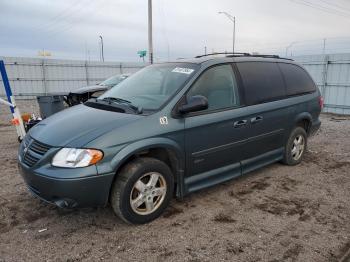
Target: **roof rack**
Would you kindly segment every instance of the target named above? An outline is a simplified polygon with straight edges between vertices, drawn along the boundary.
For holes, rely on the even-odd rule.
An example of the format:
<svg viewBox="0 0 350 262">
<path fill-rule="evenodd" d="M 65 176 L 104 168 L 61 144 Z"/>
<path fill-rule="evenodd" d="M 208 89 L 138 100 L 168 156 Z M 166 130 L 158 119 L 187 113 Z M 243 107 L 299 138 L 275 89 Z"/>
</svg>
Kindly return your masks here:
<svg viewBox="0 0 350 262">
<path fill-rule="evenodd" d="M 247 56 L 254 57 L 269 58 L 274 58 L 279 59 L 282 58 L 277 55 L 266 55 L 254 54 L 250 54 Z M 226 57 L 232 57 L 236 55 L 234 55 L 229 55 Z"/>
<path fill-rule="evenodd" d="M 221 52 L 217 53 L 213 53 L 202 55 L 197 56 L 194 58 L 199 58 L 208 56 L 219 55 L 226 55 L 226 57 L 253 57 L 268 58 L 281 59 L 285 60 L 289 60 L 293 61 L 292 59 L 286 58 L 281 57 L 277 55 L 269 55 L 259 54 L 241 53 L 224 52 Z"/>
<path fill-rule="evenodd" d="M 233 57 L 234 56 L 250 56 L 250 54 L 248 53 L 240 53 L 224 52 L 214 52 L 216 53 L 212 53 L 201 55 L 196 56 L 195 58 L 199 58 L 207 56 L 222 55 L 229 55 Z"/>
</svg>

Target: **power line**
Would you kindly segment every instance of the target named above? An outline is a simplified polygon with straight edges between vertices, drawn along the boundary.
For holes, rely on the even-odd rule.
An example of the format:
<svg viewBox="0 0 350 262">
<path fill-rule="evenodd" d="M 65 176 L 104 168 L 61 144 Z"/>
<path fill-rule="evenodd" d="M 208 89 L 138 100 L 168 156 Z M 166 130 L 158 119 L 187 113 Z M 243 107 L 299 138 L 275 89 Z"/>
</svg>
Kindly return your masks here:
<svg viewBox="0 0 350 262">
<path fill-rule="evenodd" d="M 326 4 L 327 5 L 332 6 L 330 7 L 334 7 L 341 10 L 341 11 L 346 10 L 350 12 L 350 8 L 345 7 L 337 4 L 336 3 L 332 3 L 325 0 L 317 0 L 320 1 Z"/>
<path fill-rule="evenodd" d="M 289 0 L 291 1 L 297 4 L 298 4 L 310 7 L 324 12 L 340 16 L 350 19 L 350 14 L 348 13 L 342 12 L 335 9 L 328 8 L 324 6 L 312 3 L 305 0 Z"/>
<path fill-rule="evenodd" d="M 350 14 L 350 13 L 349 13 L 345 11 L 341 8 L 341 10 L 337 10 L 337 8 L 332 8 L 319 4 L 314 3 L 309 0 L 298 0 L 313 6 L 321 10 L 321 9 L 327 12 L 337 14 L 341 16 L 346 16 L 347 18 Z M 325 2 L 325 0 L 318 0 L 321 1 Z M 327 1 L 326 3 L 329 5 L 330 5 Z"/>
<path fill-rule="evenodd" d="M 61 22 L 65 19 L 71 17 L 77 13 L 77 10 L 73 7 L 79 6 L 81 2 L 85 1 L 83 0 L 76 0 L 70 5 L 66 8 L 50 19 L 48 20 L 46 24 L 43 24 L 34 29 L 36 30 L 40 30 L 45 28 L 46 29 L 50 29 L 50 27 L 54 27 L 56 24 Z"/>
<path fill-rule="evenodd" d="M 94 9 L 87 10 L 87 12 L 82 11 L 91 6 L 94 2 L 95 1 L 91 0 L 88 3 L 83 6 L 79 8 L 74 10 L 74 12 L 70 15 L 64 17 L 51 26 L 49 26 L 45 29 L 49 33 L 53 33 L 56 31 L 61 32 L 59 31 L 64 31 L 69 27 L 78 21 L 80 21 L 87 17 L 88 15 L 89 14 L 95 11 Z M 65 26 L 62 26 L 62 23 L 65 23 Z M 76 15 L 79 14 L 79 16 Z M 80 15 L 80 20 L 79 18 Z"/>
<path fill-rule="evenodd" d="M 53 17 L 47 22 L 51 23 L 57 21 L 62 17 L 65 17 L 76 10 L 72 9 L 74 7 L 79 4 L 83 1 L 85 0 L 77 0 L 75 1 L 70 5 L 62 11 Z"/>
<path fill-rule="evenodd" d="M 340 11 L 336 9 L 331 9 L 333 8 L 328 7 L 318 4 L 316 4 L 306 0 L 294 0 L 292 1 L 299 4 L 303 4 L 305 5 L 313 8 L 319 10 L 332 14 L 338 15 L 341 16 L 348 18 L 349 15 L 350 14 L 343 11 Z"/>
<path fill-rule="evenodd" d="M 106 0 L 101 0 L 97 6 L 95 6 L 95 9 L 92 9 L 87 12 L 83 13 L 85 14 L 77 18 L 71 20 L 64 26 L 60 28 L 52 29 L 54 30 L 49 30 L 48 33 L 47 38 L 49 38 L 55 36 L 55 35 L 60 33 L 65 32 L 71 29 L 78 24 L 83 20 L 87 18 L 86 17 L 93 12 L 95 12 L 95 14 L 98 14 L 102 11 L 100 10 L 96 12 L 96 9 L 102 5 Z M 95 1 L 91 0 L 89 3 L 89 5 L 93 3 Z"/>
</svg>

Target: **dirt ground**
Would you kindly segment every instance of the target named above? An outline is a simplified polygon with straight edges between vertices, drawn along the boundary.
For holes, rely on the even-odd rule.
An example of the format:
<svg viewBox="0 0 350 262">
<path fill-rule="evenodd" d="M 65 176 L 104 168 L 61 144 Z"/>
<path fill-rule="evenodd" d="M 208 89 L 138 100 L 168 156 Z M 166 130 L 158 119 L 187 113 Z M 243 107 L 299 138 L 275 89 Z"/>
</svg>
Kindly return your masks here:
<svg viewBox="0 0 350 262">
<path fill-rule="evenodd" d="M 350 117 L 322 115 L 322 126 L 318 134 L 309 140 L 309 149 L 302 164 L 295 167 L 290 167 L 277 163 L 232 181 L 190 195 L 182 201 L 173 200 L 171 205 L 163 216 L 150 224 L 138 226 L 127 225 L 117 219 L 109 207 L 71 210 L 63 210 L 42 202 L 31 196 L 17 171 L 16 156 L 18 145 L 15 129 L 7 123 L 10 118 L 7 107 L 0 106 L 0 253 L 0 261 L 95 261 L 99 260 L 116 261 L 288 261 L 340 261 L 348 261 L 345 255 L 350 247 Z M 37 111 L 37 106 L 30 102 L 23 102 L 19 104 L 22 110 Z"/>
</svg>

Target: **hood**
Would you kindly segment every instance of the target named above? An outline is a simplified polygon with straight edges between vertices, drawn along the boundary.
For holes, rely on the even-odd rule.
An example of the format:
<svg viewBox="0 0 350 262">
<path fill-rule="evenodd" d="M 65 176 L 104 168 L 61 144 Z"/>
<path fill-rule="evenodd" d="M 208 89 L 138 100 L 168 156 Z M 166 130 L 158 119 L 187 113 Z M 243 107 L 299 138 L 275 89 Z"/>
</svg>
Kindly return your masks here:
<svg viewBox="0 0 350 262">
<path fill-rule="evenodd" d="M 91 85 L 93 86 L 88 86 L 79 88 L 71 92 L 73 94 L 82 94 L 90 92 L 103 91 L 108 89 L 109 87 L 110 86 L 100 85 Z"/>
<path fill-rule="evenodd" d="M 89 107 L 82 104 L 59 112 L 42 121 L 32 128 L 29 133 L 31 137 L 43 143 L 56 147 L 82 147 L 86 144 L 105 133 L 139 119 L 145 116 L 113 112 Z"/>
</svg>

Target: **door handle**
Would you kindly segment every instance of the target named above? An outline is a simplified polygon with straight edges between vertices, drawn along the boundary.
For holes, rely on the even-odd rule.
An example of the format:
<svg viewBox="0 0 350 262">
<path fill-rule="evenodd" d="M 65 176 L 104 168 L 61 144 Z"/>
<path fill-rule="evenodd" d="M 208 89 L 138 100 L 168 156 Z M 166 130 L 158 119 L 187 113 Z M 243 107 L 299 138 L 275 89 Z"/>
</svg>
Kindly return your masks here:
<svg viewBox="0 0 350 262">
<path fill-rule="evenodd" d="M 264 119 L 263 118 L 262 116 L 259 116 L 251 118 L 251 122 L 252 124 L 260 122 Z"/>
<path fill-rule="evenodd" d="M 238 128 L 246 125 L 247 124 L 247 120 L 240 120 L 235 122 L 234 123 L 234 128 Z"/>
</svg>

